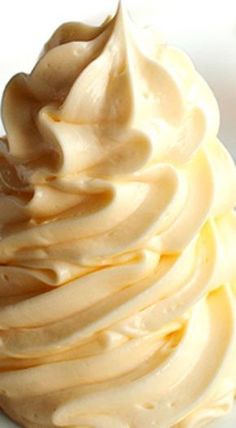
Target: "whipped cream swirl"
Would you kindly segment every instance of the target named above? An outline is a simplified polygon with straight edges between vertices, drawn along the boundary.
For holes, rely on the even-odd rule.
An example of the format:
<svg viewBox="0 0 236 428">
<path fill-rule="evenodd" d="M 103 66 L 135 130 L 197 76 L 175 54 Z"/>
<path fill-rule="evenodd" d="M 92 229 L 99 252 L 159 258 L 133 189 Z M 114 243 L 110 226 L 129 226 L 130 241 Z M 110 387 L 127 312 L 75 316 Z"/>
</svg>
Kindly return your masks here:
<svg viewBox="0 0 236 428">
<path fill-rule="evenodd" d="M 97 28 L 78 23 L 64 24 L 55 32 L 30 75 L 18 74 L 8 83 L 3 100 L 3 120 L 7 136 L 0 142 L 0 407 L 25 428 L 84 427 L 102 428 L 199 427 L 231 409 L 236 386 L 236 305 L 236 218 L 233 210 L 236 200 L 236 175 L 233 161 L 218 139 L 219 111 L 213 94 L 184 53 L 166 45 L 160 37 L 148 30 L 137 30 L 120 6 L 115 16 Z"/>
</svg>

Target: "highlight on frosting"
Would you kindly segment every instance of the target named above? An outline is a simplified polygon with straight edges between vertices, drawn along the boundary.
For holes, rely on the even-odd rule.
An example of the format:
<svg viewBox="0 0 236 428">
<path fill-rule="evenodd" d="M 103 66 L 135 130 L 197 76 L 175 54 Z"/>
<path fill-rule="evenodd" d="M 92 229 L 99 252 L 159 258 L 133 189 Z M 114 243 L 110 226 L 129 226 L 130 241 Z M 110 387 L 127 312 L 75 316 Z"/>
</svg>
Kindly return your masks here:
<svg viewBox="0 0 236 428">
<path fill-rule="evenodd" d="M 213 94 L 184 53 L 167 45 L 158 37 L 137 29 L 120 5 L 115 16 L 97 28 L 78 23 L 63 24 L 53 35 L 31 74 L 17 74 L 7 85 L 2 102 L 2 116 L 6 134 L 0 145 L 0 408 L 24 428 L 83 427 L 100 428 L 200 427 L 230 410 L 236 390 L 236 312 L 235 308 L 236 278 L 236 218 L 233 210 L 236 200 L 236 174 L 232 159 L 218 139 L 219 111 Z"/>
</svg>

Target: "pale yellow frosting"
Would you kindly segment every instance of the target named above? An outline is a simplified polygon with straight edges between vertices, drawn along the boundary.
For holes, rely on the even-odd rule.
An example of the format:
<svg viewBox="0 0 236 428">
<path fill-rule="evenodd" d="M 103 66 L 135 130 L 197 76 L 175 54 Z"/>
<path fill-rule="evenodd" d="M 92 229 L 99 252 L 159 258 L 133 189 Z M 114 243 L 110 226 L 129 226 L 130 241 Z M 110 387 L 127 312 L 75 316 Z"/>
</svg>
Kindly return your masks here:
<svg viewBox="0 0 236 428">
<path fill-rule="evenodd" d="M 30 75 L 19 74 L 9 82 L 3 98 L 3 119 L 7 137 L 1 141 L 0 167 L 0 407 L 24 428 L 72 427 L 77 428 L 186 428 L 201 427 L 231 408 L 236 387 L 236 312 L 235 308 L 236 278 L 236 217 L 233 210 L 236 200 L 236 174 L 232 159 L 216 137 L 219 124 L 219 111 L 213 94 L 184 53 L 166 45 L 160 37 L 150 30 L 137 30 L 120 6 L 116 16 L 97 29 L 73 22 L 61 26 L 48 42 L 40 59 Z"/>
</svg>

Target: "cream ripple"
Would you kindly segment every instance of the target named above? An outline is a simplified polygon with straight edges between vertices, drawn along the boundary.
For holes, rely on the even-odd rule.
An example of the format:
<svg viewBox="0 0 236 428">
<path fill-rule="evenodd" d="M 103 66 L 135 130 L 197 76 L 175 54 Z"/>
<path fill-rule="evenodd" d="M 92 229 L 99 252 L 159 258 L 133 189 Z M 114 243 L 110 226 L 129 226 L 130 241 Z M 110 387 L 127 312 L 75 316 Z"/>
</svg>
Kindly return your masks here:
<svg viewBox="0 0 236 428">
<path fill-rule="evenodd" d="M 31 227 L 18 233 L 16 231 L 0 241 L 1 259 L 2 263 L 10 262 L 13 255 L 16 261 L 21 264 L 24 260 L 48 258 L 73 262 L 90 259 L 93 264 L 93 258 L 111 256 L 122 251 L 133 248 L 135 244 L 147 240 L 150 235 L 157 232 L 165 223 L 169 222 L 178 212 L 178 206 L 184 203 L 181 186 L 182 178 L 171 166 L 165 165 L 154 168 L 149 175 L 149 182 L 142 184 L 142 177 L 137 177 L 137 183 L 118 183 L 114 186 L 110 186 L 114 193 L 113 202 L 105 204 L 105 210 L 101 209 L 101 216 L 97 205 L 103 204 L 103 198 L 99 198 L 98 203 L 94 197 L 91 203 L 92 210 L 88 203 L 81 207 L 81 216 L 78 208 L 75 218 L 70 219 L 70 225 L 68 219 L 56 221 L 52 224 L 44 223 L 38 227 Z M 57 229 L 63 228 L 63 222 L 66 227 L 60 237 L 56 233 Z M 75 236 L 78 236 L 71 248 L 71 242 Z M 127 226 L 125 237 L 123 231 Z M 95 201 L 95 210 L 92 206 Z M 148 179 L 144 177 L 145 182 Z M 173 208 L 177 208 L 177 212 Z"/>
<path fill-rule="evenodd" d="M 203 246 L 199 251 L 199 255 L 194 260 L 194 267 L 189 263 L 187 272 L 175 269 L 173 272 L 170 266 L 174 264 L 173 260 L 165 266 L 165 260 L 161 263 L 154 275 L 149 275 L 146 280 L 143 278 L 124 288 L 118 289 L 118 293 L 103 293 L 101 301 L 97 301 L 92 297 L 91 305 L 86 308 L 86 299 L 82 308 L 68 318 L 63 318 L 51 324 L 29 330 L 19 329 L 2 331 L 2 345 L 0 349 L 0 355 L 29 355 L 33 356 L 46 355 L 54 350 L 62 350 L 88 340 L 91 336 L 120 321 L 129 317 L 134 313 L 139 316 L 139 312 L 152 305 L 160 298 L 160 303 L 148 312 L 145 320 L 146 312 L 140 314 L 144 316 L 143 324 L 153 324 L 153 317 L 156 329 L 162 327 L 165 322 L 171 321 L 183 311 L 186 311 L 195 300 L 200 298 L 210 279 L 214 268 L 214 242 L 209 241 L 209 247 Z M 163 300 L 162 289 L 172 282 L 177 272 L 178 278 L 176 282 L 179 286 L 180 292 L 177 288 L 176 294 Z M 53 314 L 47 314 L 50 304 L 47 304 L 47 295 L 43 294 L 41 300 L 45 309 L 43 314 L 38 305 L 41 324 L 47 324 L 50 316 L 53 321 Z M 34 318 L 37 326 L 37 314 L 34 310 L 28 314 L 29 322 L 28 327 L 34 326 Z M 13 307 L 12 322 L 16 322 L 15 326 L 20 327 L 14 319 L 17 315 L 17 308 L 15 313 Z M 62 312 L 66 310 L 64 299 L 61 300 Z M 68 305 L 69 312 L 73 307 L 69 300 Z M 64 291 L 60 290 L 56 293 L 61 297 Z M 49 294 L 48 300 L 53 298 Z M 60 310 L 57 316 L 61 317 Z M 202 289 L 198 286 L 200 282 Z M 118 278 L 118 287 L 120 283 Z"/>
<path fill-rule="evenodd" d="M 44 405 L 44 417 L 41 421 L 41 425 L 46 424 L 49 416 L 55 407 L 57 408 L 52 420 L 52 425 L 65 426 L 71 425 L 72 421 L 81 427 L 94 419 L 95 426 L 100 426 L 100 418 L 96 419 L 95 416 L 99 415 L 106 420 L 107 413 L 106 409 L 108 396 L 111 409 L 109 423 L 117 416 L 124 426 L 132 422 L 141 427 L 146 419 L 150 425 L 152 421 L 162 424 L 166 419 L 166 413 L 168 409 L 168 423 L 171 423 L 176 414 L 181 418 L 183 409 L 195 407 L 200 397 L 213 387 L 214 382 L 220 378 L 229 353 L 232 334 L 231 324 L 234 309 L 230 301 L 230 296 L 226 290 L 221 290 L 209 298 L 209 302 L 200 304 L 195 310 L 188 328 L 179 345 L 163 362 L 163 355 L 159 356 L 160 360 L 158 364 L 158 354 L 153 357 L 149 364 L 140 365 L 138 369 L 112 382 L 92 384 L 87 386 L 74 388 L 48 395 L 48 404 L 46 410 L 43 395 L 30 398 L 30 407 L 26 406 L 24 398 L 13 399 L 16 408 L 24 408 L 24 418 L 37 424 L 37 414 L 41 413 Z M 158 380 L 159 387 L 155 402 L 152 392 Z M 224 304 L 221 321 L 218 316 L 218 311 L 223 301 Z M 206 370 L 205 359 L 211 359 L 211 367 Z M 182 363 L 183 354 L 188 362 L 187 370 Z M 199 369 L 204 371 L 205 377 L 199 377 Z M 186 396 L 186 388 L 192 393 Z M 119 394 L 120 389 L 126 394 Z"/>
</svg>

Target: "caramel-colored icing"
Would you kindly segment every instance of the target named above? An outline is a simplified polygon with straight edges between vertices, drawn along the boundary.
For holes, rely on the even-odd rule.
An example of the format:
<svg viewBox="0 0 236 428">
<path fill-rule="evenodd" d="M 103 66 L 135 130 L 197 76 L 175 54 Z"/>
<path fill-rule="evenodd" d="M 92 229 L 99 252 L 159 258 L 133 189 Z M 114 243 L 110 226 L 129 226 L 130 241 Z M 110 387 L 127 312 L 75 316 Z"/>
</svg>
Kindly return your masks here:
<svg viewBox="0 0 236 428">
<path fill-rule="evenodd" d="M 24 428 L 72 427 L 77 428 L 140 428 L 199 427 L 230 409 L 236 386 L 235 282 L 236 278 L 236 218 L 233 210 L 236 200 L 236 176 L 233 161 L 218 139 L 219 111 L 212 92 L 184 53 L 167 45 L 149 30 L 138 31 L 120 7 L 115 17 L 98 28 L 72 23 L 63 25 L 55 32 L 30 75 L 19 74 L 9 82 L 3 98 L 3 120 L 7 137 L 1 141 L 0 152 L 0 407 Z"/>
</svg>

